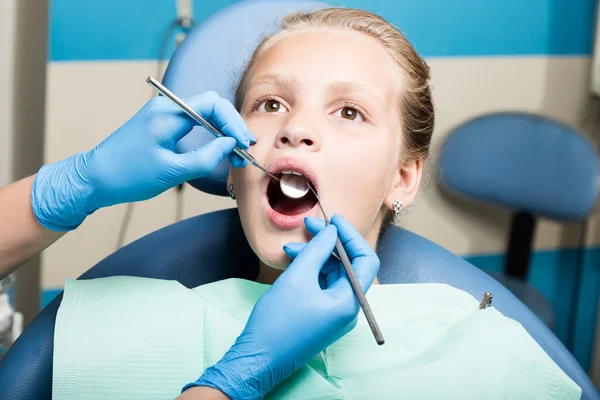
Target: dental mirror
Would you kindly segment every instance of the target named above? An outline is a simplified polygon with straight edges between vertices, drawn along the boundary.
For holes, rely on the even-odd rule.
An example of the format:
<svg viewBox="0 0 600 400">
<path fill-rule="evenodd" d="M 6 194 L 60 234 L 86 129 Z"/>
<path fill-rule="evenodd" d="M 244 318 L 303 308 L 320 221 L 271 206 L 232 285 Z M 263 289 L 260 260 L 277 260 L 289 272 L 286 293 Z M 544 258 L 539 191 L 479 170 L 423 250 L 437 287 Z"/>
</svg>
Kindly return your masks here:
<svg viewBox="0 0 600 400">
<path fill-rule="evenodd" d="M 301 175 L 291 174 L 283 174 L 280 179 L 280 188 L 283 193 L 289 198 L 298 199 L 306 195 L 309 190 L 308 181 L 305 177 Z"/>
</svg>

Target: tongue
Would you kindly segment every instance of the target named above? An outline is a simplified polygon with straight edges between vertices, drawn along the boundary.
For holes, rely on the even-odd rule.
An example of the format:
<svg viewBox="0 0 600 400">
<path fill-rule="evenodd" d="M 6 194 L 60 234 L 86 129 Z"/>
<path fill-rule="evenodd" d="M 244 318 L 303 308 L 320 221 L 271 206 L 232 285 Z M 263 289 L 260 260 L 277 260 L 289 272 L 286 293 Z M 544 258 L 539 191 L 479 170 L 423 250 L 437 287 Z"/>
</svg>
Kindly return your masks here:
<svg viewBox="0 0 600 400">
<path fill-rule="evenodd" d="M 285 215 L 295 215 L 303 213 L 308 211 L 314 207 L 315 203 L 305 198 L 297 199 L 292 199 L 285 196 L 281 196 L 284 197 L 278 201 L 273 205 L 273 209 L 278 212 Z"/>
</svg>

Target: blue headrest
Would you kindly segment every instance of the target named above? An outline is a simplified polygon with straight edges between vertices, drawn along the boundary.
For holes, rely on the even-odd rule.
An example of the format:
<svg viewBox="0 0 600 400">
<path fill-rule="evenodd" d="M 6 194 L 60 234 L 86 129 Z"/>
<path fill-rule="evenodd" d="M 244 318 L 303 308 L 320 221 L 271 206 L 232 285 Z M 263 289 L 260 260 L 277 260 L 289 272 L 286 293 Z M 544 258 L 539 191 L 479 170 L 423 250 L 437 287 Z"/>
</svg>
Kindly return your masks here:
<svg viewBox="0 0 600 400">
<path fill-rule="evenodd" d="M 556 220 L 571 220 L 584 218 L 594 207 L 598 193 L 598 176 L 599 172 L 598 157 L 592 145 L 580 134 L 567 126 L 543 117 L 521 113 L 506 112 L 491 114 L 476 118 L 458 127 L 451 133 L 443 147 L 439 159 L 442 186 L 464 197 L 517 211 L 523 211 Z"/>
<path fill-rule="evenodd" d="M 252 0 L 240 2 L 225 8 L 204 21 L 190 33 L 174 54 L 165 73 L 163 84 L 182 99 L 210 90 L 215 92 L 233 102 L 235 86 L 240 75 L 257 45 L 263 37 L 276 31 L 280 18 L 294 11 L 307 11 L 328 6 L 318 1 L 294 0 L 283 1 L 267 0 Z M 190 182 L 194 187 L 211 194 L 226 196 L 226 181 L 229 170 L 229 163 L 225 161 L 210 175 Z M 192 150 L 213 139 L 212 135 L 202 127 L 198 126 L 179 142 L 177 150 L 181 152 Z"/>
</svg>

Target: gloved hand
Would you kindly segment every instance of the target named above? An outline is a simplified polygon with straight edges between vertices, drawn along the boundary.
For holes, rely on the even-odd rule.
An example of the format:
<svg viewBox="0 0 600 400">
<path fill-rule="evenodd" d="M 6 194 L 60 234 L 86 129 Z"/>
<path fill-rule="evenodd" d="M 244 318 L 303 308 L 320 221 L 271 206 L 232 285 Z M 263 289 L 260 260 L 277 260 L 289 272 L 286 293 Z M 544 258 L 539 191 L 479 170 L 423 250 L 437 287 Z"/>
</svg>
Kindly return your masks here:
<svg viewBox="0 0 600 400">
<path fill-rule="evenodd" d="M 334 215 L 331 226 L 324 227 L 324 221 L 314 218 L 307 219 L 306 224 L 309 231 L 319 233 L 307 244 L 288 244 L 285 250 L 294 260 L 267 292 L 263 294 L 255 306 L 244 330 L 231 348 L 217 364 L 207 369 L 197 381 L 186 386 L 183 390 L 195 386 L 208 386 L 218 389 L 232 399 L 261 399 L 278 384 L 312 359 L 320 352 L 355 327 L 360 306 L 344 273 L 339 272 L 344 267 L 331 256 L 338 234 L 346 250 L 361 286 L 366 292 L 374 280 L 379 269 L 379 259 L 362 236 L 342 216 Z M 319 285 L 319 275 L 326 264 L 330 266 L 326 280 L 329 284 L 324 290 Z"/>
<path fill-rule="evenodd" d="M 227 155 L 234 167 L 245 166 L 245 161 L 232 151 L 236 145 L 244 149 L 248 148 L 255 139 L 242 118 L 230 102 L 213 92 L 207 92 L 186 100 L 188 105 L 223 132 L 228 137 L 216 138 L 200 148 L 181 154 L 176 153 L 176 143 L 192 129 L 195 122 L 169 100 L 161 96 L 152 99 L 133 117 L 96 147 L 90 151 L 77 154 L 65 160 L 42 167 L 35 179 L 32 192 L 32 209 L 37 218 L 44 227 L 57 231 L 67 231 L 77 228 L 88 215 L 100 208 L 128 202 L 134 202 L 149 199 L 186 181 L 204 176 L 212 172 Z"/>
</svg>

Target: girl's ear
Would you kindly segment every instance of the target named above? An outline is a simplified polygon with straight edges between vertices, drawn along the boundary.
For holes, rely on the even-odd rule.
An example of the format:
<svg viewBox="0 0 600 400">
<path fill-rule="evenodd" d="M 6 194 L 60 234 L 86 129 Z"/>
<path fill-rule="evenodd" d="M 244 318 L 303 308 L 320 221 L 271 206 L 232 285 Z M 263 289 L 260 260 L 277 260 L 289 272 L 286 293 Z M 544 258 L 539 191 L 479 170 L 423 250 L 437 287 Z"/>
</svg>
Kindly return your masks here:
<svg viewBox="0 0 600 400">
<path fill-rule="evenodd" d="M 395 175 L 392 185 L 385 199 L 384 203 L 389 210 L 394 211 L 394 202 L 398 201 L 402 204 L 402 208 L 406 208 L 412 203 L 416 197 L 422 176 L 423 166 L 423 159 L 418 159 L 418 160 L 406 162 L 400 165 L 399 169 Z"/>
</svg>

